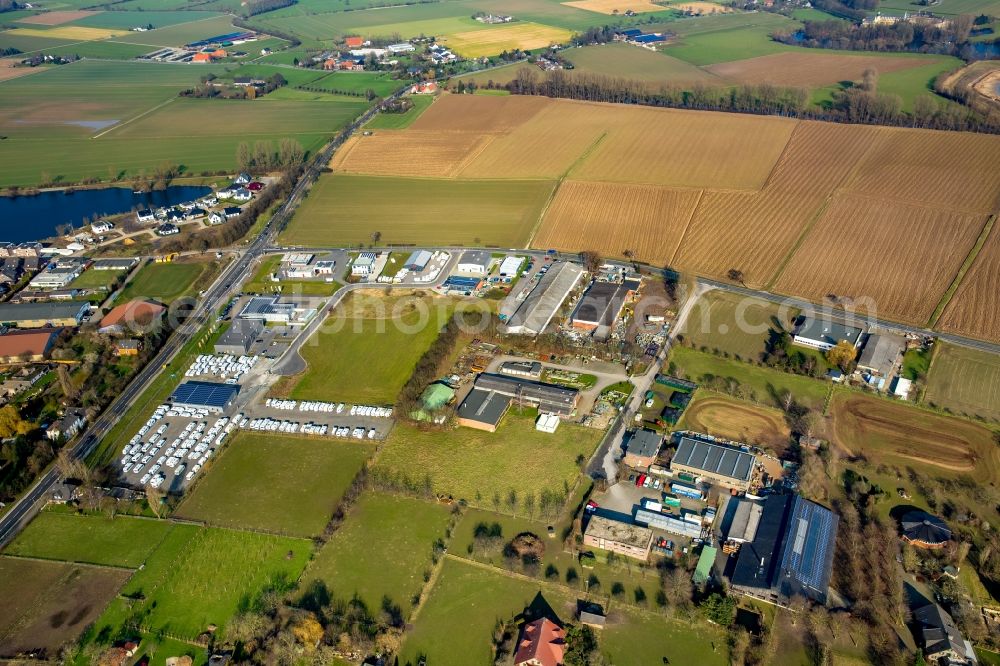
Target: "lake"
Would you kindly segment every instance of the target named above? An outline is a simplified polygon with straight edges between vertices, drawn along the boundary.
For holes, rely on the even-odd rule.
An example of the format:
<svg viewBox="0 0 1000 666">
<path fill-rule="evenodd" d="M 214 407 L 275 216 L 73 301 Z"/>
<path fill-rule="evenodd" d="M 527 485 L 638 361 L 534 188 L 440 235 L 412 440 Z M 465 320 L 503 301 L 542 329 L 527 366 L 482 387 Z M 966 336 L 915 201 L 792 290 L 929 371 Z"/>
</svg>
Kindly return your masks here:
<svg viewBox="0 0 1000 666">
<path fill-rule="evenodd" d="M 78 228 L 82 226 L 84 218 L 94 219 L 99 217 L 127 212 L 135 208 L 170 206 L 200 198 L 212 192 L 208 186 L 171 186 L 166 189 L 137 194 L 129 188 L 114 187 L 110 188 L 78 190 L 74 192 L 50 191 L 28 196 L 0 197 L 0 241 L 19 242 L 38 240 L 55 236 L 57 226 L 69 223 Z"/>
</svg>

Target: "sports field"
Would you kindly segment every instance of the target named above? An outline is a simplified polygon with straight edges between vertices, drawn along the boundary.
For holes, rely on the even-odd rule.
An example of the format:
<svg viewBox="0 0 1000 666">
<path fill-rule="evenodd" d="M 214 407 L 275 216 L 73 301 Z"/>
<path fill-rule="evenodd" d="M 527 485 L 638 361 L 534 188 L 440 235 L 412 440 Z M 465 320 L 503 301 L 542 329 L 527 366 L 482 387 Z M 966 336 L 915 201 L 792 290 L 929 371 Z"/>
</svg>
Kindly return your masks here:
<svg viewBox="0 0 1000 666">
<path fill-rule="evenodd" d="M 103 516 L 85 516 L 53 511 L 42 511 L 3 552 L 8 555 L 122 567 L 136 568 L 140 566 L 174 526 L 163 521 L 127 517 L 107 518 Z"/>
<path fill-rule="evenodd" d="M 440 298 L 388 298 L 377 301 L 386 308 L 381 314 L 365 308 L 363 299 L 351 294 L 333 313 L 315 335 L 302 345 L 301 354 L 308 367 L 304 373 L 275 388 L 276 393 L 296 399 L 319 400 L 352 404 L 392 405 L 419 359 L 436 338 L 451 312 L 451 300 Z"/>
<path fill-rule="evenodd" d="M 988 429 L 961 419 L 942 416 L 897 402 L 839 390 L 834 395 L 830 408 L 833 424 L 833 442 L 848 455 L 863 455 L 874 464 L 887 463 L 903 467 L 907 465 L 921 468 L 928 473 L 947 476 L 967 475 L 979 483 L 995 483 L 1000 477 L 1000 450 L 993 441 L 992 433 Z"/>
<path fill-rule="evenodd" d="M 938 341 L 936 347 L 924 395 L 924 402 L 962 414 L 1000 420 L 1000 355 Z"/>
<path fill-rule="evenodd" d="M 678 427 L 708 434 L 730 440 L 766 447 L 776 451 L 783 451 L 789 442 L 790 431 L 782 412 L 776 409 L 763 407 L 733 399 L 726 396 L 702 391 L 687 408 Z"/>
<path fill-rule="evenodd" d="M 603 435 L 602 431 L 563 423 L 554 434 L 540 433 L 534 427 L 535 411 L 526 409 L 522 416 L 513 406 L 494 434 L 461 426 L 443 431 L 425 431 L 400 423 L 396 425 L 379 456 L 376 466 L 421 481 L 429 475 L 435 492 L 448 494 L 483 508 L 491 506 L 495 492 L 505 499 L 512 488 L 523 498 L 530 493 L 536 496 L 543 490 L 562 492 L 566 484 L 572 488 L 580 474 L 577 457 L 589 458 Z M 499 507 L 509 513 L 511 508 Z"/>
<path fill-rule="evenodd" d="M 181 263 L 150 263 L 143 267 L 126 286 L 120 294 L 116 302 L 125 303 L 134 299 L 148 298 L 167 303 L 189 294 L 198 279 L 209 268 L 207 263 L 194 261 Z"/>
<path fill-rule="evenodd" d="M 75 640 L 98 616 L 107 603 L 112 600 L 130 574 L 128 570 L 93 567 L 53 562 L 46 562 L 0 557 L 0 629 L 0 657 L 14 657 L 25 651 L 33 651 L 39 657 L 57 658 L 60 647 Z"/>
<path fill-rule="evenodd" d="M 344 492 L 374 449 L 365 442 L 350 442 L 304 437 L 240 433 L 213 462 L 177 511 L 177 516 L 224 527 L 255 529 L 292 536 L 309 537 L 319 535 L 331 517 Z"/>
<path fill-rule="evenodd" d="M 491 245 L 505 247 L 523 246 L 539 216 L 553 186 L 549 181 L 471 181 L 392 178 L 346 175 L 325 175 L 318 180 L 281 239 L 286 244 L 350 246 L 370 242 L 372 232 L 381 232 L 381 242 L 388 244 L 457 245 Z"/>
<path fill-rule="evenodd" d="M 419 593 L 424 583 L 422 574 L 432 566 L 432 546 L 439 539 L 444 539 L 450 509 L 444 505 L 398 496 L 367 492 L 351 509 L 348 517 L 332 538 L 319 552 L 302 577 L 302 588 L 307 589 L 314 580 L 323 580 L 335 598 L 349 600 L 356 595 L 374 612 L 378 612 L 386 596 L 403 610 L 404 616 L 408 616 L 413 595 Z"/>
<path fill-rule="evenodd" d="M 193 640 L 211 624 L 216 624 L 224 634 L 225 623 L 240 609 L 253 602 L 268 589 L 286 590 L 292 588 L 310 556 L 312 545 L 310 540 L 265 535 L 261 533 L 179 525 L 168 536 L 146 562 L 145 567 L 133 576 L 121 592 L 128 597 L 141 596 L 132 606 L 132 611 L 145 614 L 145 625 L 152 634 L 162 629 L 176 637 Z"/>
</svg>

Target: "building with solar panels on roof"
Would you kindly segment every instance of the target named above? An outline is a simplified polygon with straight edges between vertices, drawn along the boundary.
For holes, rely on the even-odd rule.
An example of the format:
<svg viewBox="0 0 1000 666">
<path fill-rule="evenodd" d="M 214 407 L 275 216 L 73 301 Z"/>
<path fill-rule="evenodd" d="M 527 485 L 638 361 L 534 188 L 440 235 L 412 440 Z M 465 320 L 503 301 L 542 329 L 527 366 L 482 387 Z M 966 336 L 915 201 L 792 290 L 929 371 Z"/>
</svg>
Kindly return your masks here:
<svg viewBox="0 0 1000 666">
<path fill-rule="evenodd" d="M 240 390 L 239 385 L 200 381 L 187 381 L 177 387 L 168 401 L 175 407 L 183 409 L 204 409 L 214 413 L 222 413 L 231 406 Z"/>
<path fill-rule="evenodd" d="M 747 491 L 754 479 L 757 462 L 756 456 L 740 448 L 686 436 L 681 436 L 675 453 L 670 464 L 671 470 L 676 473 L 685 473 L 703 481 L 731 489 Z"/>
<path fill-rule="evenodd" d="M 743 540 L 735 549 L 724 547 L 723 551 L 731 553 L 725 567 L 725 574 L 729 579 L 733 591 L 774 603 L 783 604 L 798 594 L 823 604 L 827 597 L 839 519 L 830 509 L 795 495 L 772 495 L 765 499 L 751 534 L 742 528 L 739 535 Z"/>
</svg>

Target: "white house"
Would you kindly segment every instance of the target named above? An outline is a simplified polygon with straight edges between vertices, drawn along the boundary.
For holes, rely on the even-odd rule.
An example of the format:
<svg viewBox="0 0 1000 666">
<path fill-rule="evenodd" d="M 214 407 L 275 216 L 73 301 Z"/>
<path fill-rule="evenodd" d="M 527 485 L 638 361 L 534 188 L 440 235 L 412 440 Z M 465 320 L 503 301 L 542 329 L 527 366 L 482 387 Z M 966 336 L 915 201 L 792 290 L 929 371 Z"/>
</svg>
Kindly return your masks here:
<svg viewBox="0 0 1000 666">
<path fill-rule="evenodd" d="M 176 225 L 168 223 L 164 223 L 156 229 L 156 233 L 161 236 L 165 236 L 177 234 L 181 231 Z"/>
<path fill-rule="evenodd" d="M 248 189 L 242 187 L 237 189 L 231 193 L 230 198 L 236 201 L 245 202 L 251 200 L 253 195 Z"/>
<path fill-rule="evenodd" d="M 243 185 L 247 184 L 252 181 L 252 177 L 244 172 L 237 175 L 234 179 L 233 184 L 238 185 Z"/>
<path fill-rule="evenodd" d="M 369 252 L 359 254 L 352 264 L 352 275 L 361 277 L 371 275 L 377 254 Z"/>
<path fill-rule="evenodd" d="M 105 220 L 92 224 L 92 231 L 96 234 L 104 234 L 109 232 L 114 228 L 114 224 L 110 222 Z"/>
<path fill-rule="evenodd" d="M 850 326 L 845 323 L 814 317 L 803 317 L 795 331 L 793 339 L 794 344 L 819 350 L 826 351 L 836 346 L 839 342 L 846 341 L 856 347 L 860 344 L 863 332 L 859 327 Z"/>
<path fill-rule="evenodd" d="M 240 215 L 242 211 L 239 207 L 224 207 L 223 213 L 226 219 L 230 219 L 236 217 Z"/>
<path fill-rule="evenodd" d="M 143 209 L 136 212 L 136 216 L 137 222 L 142 223 L 147 223 L 155 221 L 155 216 L 154 212 L 150 209 Z"/>
<path fill-rule="evenodd" d="M 214 225 L 223 223 L 225 221 L 225 217 L 221 213 L 217 212 L 212 212 L 208 218 L 209 223 Z"/>
</svg>

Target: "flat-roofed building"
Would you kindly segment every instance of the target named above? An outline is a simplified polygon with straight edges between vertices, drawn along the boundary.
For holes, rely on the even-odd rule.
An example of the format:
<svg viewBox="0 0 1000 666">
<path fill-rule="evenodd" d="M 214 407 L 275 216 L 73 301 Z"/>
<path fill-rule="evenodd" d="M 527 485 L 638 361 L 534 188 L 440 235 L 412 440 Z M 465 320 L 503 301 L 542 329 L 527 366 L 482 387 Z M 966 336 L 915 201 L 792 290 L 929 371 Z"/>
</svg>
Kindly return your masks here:
<svg viewBox="0 0 1000 666">
<path fill-rule="evenodd" d="M 377 257 L 376 253 L 370 252 L 365 253 L 361 253 L 353 260 L 351 268 L 351 272 L 353 276 L 364 277 L 370 275 L 373 269 Z"/>
<path fill-rule="evenodd" d="M 248 354 L 254 342 L 264 329 L 264 322 L 260 320 L 236 318 L 228 329 L 216 342 L 214 348 L 216 354 L 227 354 L 238 356 Z"/>
<path fill-rule="evenodd" d="M 15 330 L 0 336 L 0 362 L 6 363 L 29 362 L 37 362 L 47 358 L 60 329 L 48 329 L 44 330 L 21 331 Z"/>
<path fill-rule="evenodd" d="M 462 273 L 478 276 L 485 276 L 492 260 L 489 252 L 482 250 L 470 250 L 462 254 L 456 267 L 456 270 Z"/>
<path fill-rule="evenodd" d="M 78 326 L 90 309 L 89 302 L 62 302 L 56 303 L 34 302 L 32 303 L 0 303 L 0 322 L 19 328 L 39 328 L 49 326 L 57 327 L 64 326 Z"/>
<path fill-rule="evenodd" d="M 513 256 L 506 256 L 502 261 L 499 267 L 498 273 L 499 277 L 508 279 L 516 277 L 519 274 L 525 260 L 521 257 Z"/>
<path fill-rule="evenodd" d="M 568 262 L 554 262 L 506 323 L 506 331 L 512 334 L 535 335 L 542 333 L 559 310 L 565 300 L 580 280 L 584 270 L 578 265 Z"/>
<path fill-rule="evenodd" d="M 193 409 L 205 409 L 214 413 L 220 413 L 232 405 L 240 389 L 239 385 L 200 381 L 187 381 L 178 386 L 168 401 L 175 407 Z"/>
<path fill-rule="evenodd" d="M 507 361 L 500 365 L 499 370 L 501 374 L 538 380 L 541 376 L 542 372 L 542 363 L 535 361 Z"/>
<path fill-rule="evenodd" d="M 626 280 L 621 283 L 595 281 L 587 290 L 579 302 L 570 320 L 574 328 L 592 332 L 595 337 L 602 339 L 608 338 L 615 322 L 621 314 L 627 300 L 638 290 L 639 280 Z"/>
<path fill-rule="evenodd" d="M 857 365 L 858 369 L 880 377 L 890 377 L 899 359 L 905 348 L 906 342 L 903 336 L 885 333 L 873 333 L 868 336 Z"/>
<path fill-rule="evenodd" d="M 653 537 L 652 531 L 646 527 L 612 520 L 601 516 L 592 515 L 584 532 L 584 545 L 617 553 L 643 561 L 648 560 Z"/>
<path fill-rule="evenodd" d="M 623 460 L 626 465 L 638 469 L 646 469 L 654 463 L 658 455 L 664 438 L 656 432 L 641 429 L 633 432 L 626 438 L 626 453 Z"/>
<path fill-rule="evenodd" d="M 569 416 L 575 411 L 579 398 L 578 390 L 522 378 L 490 373 L 483 373 L 478 376 L 475 383 L 475 388 L 496 392 L 510 397 L 515 403 L 519 402 L 538 407 L 539 411 L 553 413 L 562 416 Z"/>
<path fill-rule="evenodd" d="M 756 456 L 741 449 L 713 442 L 682 436 L 670 465 L 672 471 L 687 473 L 695 477 L 729 488 L 746 491 L 750 486 L 757 463 Z"/>
<path fill-rule="evenodd" d="M 692 522 L 675 516 L 652 511 L 645 509 L 639 509 L 635 516 L 635 521 L 650 528 L 658 529 L 675 535 L 690 538 L 700 538 L 702 531 L 702 526 L 700 522 Z"/>
<path fill-rule="evenodd" d="M 30 286 L 37 289 L 54 289 L 63 288 L 82 274 L 83 270 L 83 266 L 73 266 L 69 267 L 57 267 L 48 269 L 40 273 L 29 282 Z"/>
<path fill-rule="evenodd" d="M 458 424 L 464 426 L 489 432 L 495 432 L 500 422 L 510 407 L 511 399 L 509 395 L 500 394 L 495 391 L 475 388 L 466 396 L 456 413 Z"/>
<path fill-rule="evenodd" d="M 801 317 L 797 326 L 793 338 L 794 343 L 803 346 L 826 351 L 832 348 L 842 341 L 846 341 L 855 347 L 859 346 L 864 330 L 859 327 L 851 326 L 843 322 L 832 320 L 828 318 L 810 317 Z"/>
</svg>

